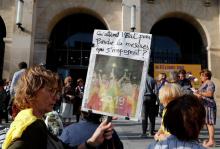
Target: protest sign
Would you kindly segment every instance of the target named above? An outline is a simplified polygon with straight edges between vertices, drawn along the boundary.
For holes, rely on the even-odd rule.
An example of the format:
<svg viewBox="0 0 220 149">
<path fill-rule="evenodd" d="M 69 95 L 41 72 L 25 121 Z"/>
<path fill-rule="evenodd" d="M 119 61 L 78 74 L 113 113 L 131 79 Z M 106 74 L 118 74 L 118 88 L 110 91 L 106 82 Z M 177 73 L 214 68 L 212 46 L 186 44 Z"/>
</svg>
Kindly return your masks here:
<svg viewBox="0 0 220 149">
<path fill-rule="evenodd" d="M 93 36 L 93 46 L 91 51 L 89 67 L 88 69 L 86 82 L 84 95 L 82 105 L 82 110 L 85 111 L 92 110 L 92 112 L 106 115 L 110 116 L 127 117 L 132 120 L 138 120 L 141 112 L 142 98 L 144 93 L 146 77 L 149 61 L 151 39 L 151 35 L 142 33 L 132 32 L 125 32 L 105 30 L 95 30 Z"/>
</svg>

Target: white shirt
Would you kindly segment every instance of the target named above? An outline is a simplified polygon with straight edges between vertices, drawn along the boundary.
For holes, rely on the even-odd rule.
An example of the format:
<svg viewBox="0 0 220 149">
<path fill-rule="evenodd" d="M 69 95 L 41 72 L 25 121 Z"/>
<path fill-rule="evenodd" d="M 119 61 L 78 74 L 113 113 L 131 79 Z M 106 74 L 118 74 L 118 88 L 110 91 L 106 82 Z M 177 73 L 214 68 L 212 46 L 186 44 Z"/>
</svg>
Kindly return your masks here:
<svg viewBox="0 0 220 149">
<path fill-rule="evenodd" d="M 25 69 L 22 69 L 14 73 L 11 84 L 10 89 L 10 93 L 11 97 L 14 97 L 15 93 L 15 86 L 16 86 L 19 79 L 23 73 L 24 73 Z"/>
</svg>

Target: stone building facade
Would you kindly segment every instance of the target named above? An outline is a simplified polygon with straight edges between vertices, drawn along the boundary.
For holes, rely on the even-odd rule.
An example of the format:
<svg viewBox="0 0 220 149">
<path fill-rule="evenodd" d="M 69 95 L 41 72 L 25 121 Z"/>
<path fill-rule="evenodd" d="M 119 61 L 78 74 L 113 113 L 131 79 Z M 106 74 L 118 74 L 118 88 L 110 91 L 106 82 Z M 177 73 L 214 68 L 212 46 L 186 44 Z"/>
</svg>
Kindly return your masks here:
<svg viewBox="0 0 220 149">
<path fill-rule="evenodd" d="M 2 43 L 0 47 L 0 73 L 3 78 L 10 78 L 17 68 L 17 64 L 21 61 L 26 61 L 30 65 L 42 63 L 46 64 L 48 55 L 48 47 L 50 43 L 51 34 L 57 24 L 65 17 L 75 14 L 85 14 L 93 17 L 100 21 L 107 29 L 112 30 L 130 31 L 130 13 L 132 5 L 136 6 L 136 32 L 151 33 L 153 27 L 162 20 L 170 18 L 175 18 L 183 20 L 192 26 L 199 34 L 202 40 L 202 46 L 207 54 L 207 67 L 213 72 L 213 79 L 216 85 L 216 98 L 219 108 L 220 104 L 220 69 L 218 69 L 220 54 L 220 4 L 219 0 L 137 0 L 24 0 L 24 5 L 22 21 L 22 26 L 26 30 L 22 31 L 15 25 L 16 7 L 16 0 L 0 0 L 0 43 Z"/>
</svg>

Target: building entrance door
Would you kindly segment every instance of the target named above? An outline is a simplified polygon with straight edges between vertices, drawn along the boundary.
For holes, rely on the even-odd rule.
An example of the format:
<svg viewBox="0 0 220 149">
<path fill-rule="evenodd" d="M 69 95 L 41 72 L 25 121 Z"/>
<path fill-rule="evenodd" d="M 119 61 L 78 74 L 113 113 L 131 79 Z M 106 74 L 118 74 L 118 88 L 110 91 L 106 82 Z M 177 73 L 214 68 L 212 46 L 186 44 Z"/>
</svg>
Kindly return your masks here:
<svg viewBox="0 0 220 149">
<path fill-rule="evenodd" d="M 4 37 L 6 37 L 6 28 L 4 22 L 1 17 L 0 15 L 0 79 L 2 79 L 3 66 L 4 62 L 4 58 L 5 44 L 3 40 Z"/>
<path fill-rule="evenodd" d="M 90 15 L 81 13 L 79 14 L 75 14 L 66 17 L 61 20 L 53 29 L 51 34 L 47 51 L 47 61 L 46 66 L 50 69 L 57 71 L 64 77 L 67 75 L 72 75 L 74 82 L 78 78 L 82 78 L 85 80 L 86 77 L 90 54 L 92 44 L 92 40 L 93 34 L 94 29 L 107 29 L 107 27 L 98 19 Z M 63 72 L 59 72 L 60 69 Z"/>
<path fill-rule="evenodd" d="M 181 19 L 177 18 L 168 18 L 160 21 L 153 26 L 150 33 L 153 34 L 152 46 L 151 47 L 152 51 L 150 68 L 153 68 L 153 64 L 155 63 L 176 64 L 201 64 L 202 69 L 203 68 L 207 68 L 207 54 L 206 49 L 202 40 L 201 36 L 195 27 L 189 23 Z M 151 70 L 152 74 L 153 70 Z"/>
</svg>

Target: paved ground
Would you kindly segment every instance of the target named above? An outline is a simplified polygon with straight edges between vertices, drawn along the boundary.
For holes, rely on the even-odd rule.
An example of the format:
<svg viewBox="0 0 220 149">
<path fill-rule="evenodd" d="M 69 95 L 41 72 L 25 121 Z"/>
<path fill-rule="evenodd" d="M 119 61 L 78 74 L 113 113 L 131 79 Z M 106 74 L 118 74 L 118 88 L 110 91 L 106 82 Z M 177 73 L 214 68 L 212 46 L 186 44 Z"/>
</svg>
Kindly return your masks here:
<svg viewBox="0 0 220 149">
<path fill-rule="evenodd" d="M 140 137 L 141 132 L 141 124 L 140 122 L 136 122 L 123 120 L 118 120 L 113 123 L 115 123 L 115 127 L 124 145 L 124 149 L 146 149 L 147 145 L 153 142 L 153 137 L 149 137 L 145 138 Z M 217 121 L 216 129 L 215 129 L 216 149 L 220 149 L 220 118 L 218 118 Z M 207 130 L 203 129 L 200 134 L 200 139 L 203 140 L 208 137 L 208 135 Z M 160 118 L 157 118 L 156 123 L 156 129 L 158 129 L 160 125 Z"/>
<path fill-rule="evenodd" d="M 140 136 L 142 131 L 141 128 L 141 123 L 137 122 L 135 122 L 129 121 L 122 120 L 114 122 L 115 123 L 115 127 L 120 137 L 123 142 L 124 146 L 124 149 L 145 149 L 148 144 L 153 141 L 153 137 L 143 138 Z M 158 121 L 155 128 L 158 129 L 159 125 Z"/>
<path fill-rule="evenodd" d="M 116 130 L 124 145 L 124 149 L 146 149 L 147 145 L 154 141 L 153 138 L 154 137 L 148 137 L 144 138 L 140 136 L 142 131 L 141 130 L 141 124 L 142 123 L 138 122 L 123 120 L 116 120 L 118 121 L 113 121 Z M 218 118 L 217 119 L 217 123 L 215 129 L 215 133 L 216 145 L 215 149 L 220 149 L 220 117 Z M 203 140 L 208 137 L 208 134 L 206 129 L 203 129 L 200 134 L 200 139 Z M 160 122 L 161 118 L 157 118 L 156 121 L 156 129 L 158 129 L 160 125 Z M 0 130 L 2 126 L 9 126 L 9 123 L 7 124 L 4 123 L 0 125 Z"/>
</svg>

